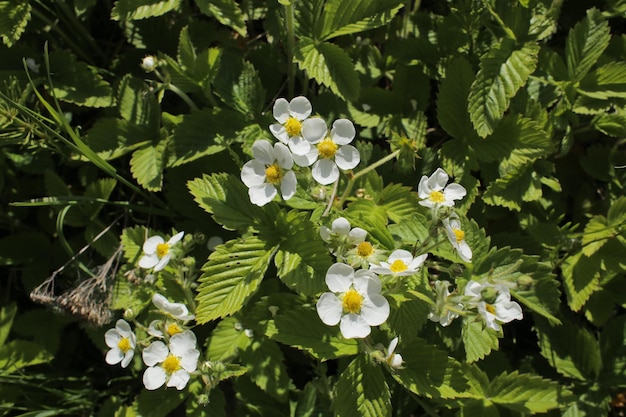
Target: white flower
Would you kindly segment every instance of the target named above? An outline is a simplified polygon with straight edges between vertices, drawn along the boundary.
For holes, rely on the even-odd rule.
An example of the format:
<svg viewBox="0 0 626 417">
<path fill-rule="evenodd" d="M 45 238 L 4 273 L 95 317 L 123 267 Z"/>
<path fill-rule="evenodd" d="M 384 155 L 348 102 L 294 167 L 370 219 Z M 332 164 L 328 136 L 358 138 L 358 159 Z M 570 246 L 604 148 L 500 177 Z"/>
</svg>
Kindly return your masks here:
<svg viewBox="0 0 626 417">
<path fill-rule="evenodd" d="M 472 251 L 471 249 L 464 239 L 465 238 L 465 234 L 461 227 L 460 219 L 454 212 L 450 217 L 443 220 L 443 223 L 449 240 L 461 259 L 466 262 L 471 262 L 472 256 Z"/>
<path fill-rule="evenodd" d="M 273 116 L 279 123 L 270 125 L 270 131 L 277 139 L 288 146 L 294 154 L 303 155 L 309 152 L 311 147 L 311 143 L 322 139 L 326 133 L 327 129 L 326 123 L 320 118 L 309 118 L 312 112 L 312 107 L 310 101 L 302 96 L 293 98 L 290 102 L 281 97 L 275 101 L 273 108 Z"/>
<path fill-rule="evenodd" d="M 293 166 L 293 161 L 291 153 L 287 147 L 281 143 L 277 143 L 273 146 L 268 142 L 264 140 L 256 140 L 252 147 L 252 151 L 255 158 L 244 165 L 241 172 L 241 180 L 249 189 L 249 195 L 252 203 L 259 206 L 263 206 L 272 201 L 277 194 L 277 188 L 280 188 L 282 197 L 286 200 L 290 199 L 295 194 L 297 182 L 295 174 L 291 169 Z"/>
<path fill-rule="evenodd" d="M 394 337 L 396 338 L 392 339 L 387 349 L 386 361 L 391 368 L 398 369 L 402 367 L 403 359 L 401 355 L 394 353 L 396 347 L 398 343 L 398 337 Z"/>
<path fill-rule="evenodd" d="M 152 300 L 153 304 L 160 310 L 165 313 L 179 320 L 185 321 L 194 319 L 196 317 L 194 315 L 189 313 L 187 306 L 181 303 L 175 303 L 171 302 L 161 294 L 157 293 L 153 295 Z"/>
<path fill-rule="evenodd" d="M 186 385 L 190 378 L 190 373 L 196 370 L 200 353 L 196 348 L 196 338 L 194 333 L 189 330 L 186 331 L 172 336 L 169 343 L 169 348 L 161 341 L 152 342 L 142 353 L 142 357 L 144 362 L 148 367 L 144 373 L 143 380 L 146 389 L 151 390 L 157 389 L 164 384 L 169 387 L 175 387 L 181 391 Z"/>
<path fill-rule="evenodd" d="M 415 257 L 408 251 L 402 249 L 398 249 L 391 253 L 386 262 L 382 262 L 378 265 L 374 264 L 370 265 L 370 270 L 378 274 L 382 274 L 398 276 L 408 276 L 417 273 L 419 269 L 427 258 L 428 254 L 425 254 Z"/>
<path fill-rule="evenodd" d="M 323 226 L 320 227 L 320 237 L 326 242 L 331 242 L 333 235 L 339 237 L 346 236 L 351 243 L 357 244 L 364 241 L 367 233 L 364 229 L 356 227 L 351 229 L 351 226 L 348 220 L 342 217 L 339 217 L 333 221 L 330 228 Z"/>
<path fill-rule="evenodd" d="M 355 137 L 356 131 L 352 122 L 346 119 L 339 119 L 334 122 L 329 136 L 314 142 L 310 151 L 304 155 L 294 155 L 294 162 L 301 166 L 309 166 L 313 164 L 312 171 L 313 178 L 319 183 L 323 185 L 327 185 L 336 181 L 339 177 L 339 168 L 343 170 L 349 170 L 354 168 L 360 163 L 360 155 L 358 151 L 354 146 L 348 145 Z"/>
<path fill-rule="evenodd" d="M 144 71 L 149 72 L 153 71 L 157 66 L 157 59 L 155 56 L 149 55 L 145 56 L 142 60 L 141 67 Z"/>
<path fill-rule="evenodd" d="M 440 206 L 444 206 L 451 207 L 455 205 L 454 200 L 458 200 L 462 198 L 466 195 L 466 191 L 464 187 L 455 183 L 450 184 L 446 186 L 449 179 L 448 175 L 443 169 L 439 168 L 429 177 L 423 175 L 418 185 L 418 194 L 420 199 L 419 203 L 420 205 L 436 209 Z"/>
<path fill-rule="evenodd" d="M 164 322 L 161 320 L 154 320 L 150 322 L 147 332 L 152 336 L 159 338 L 164 338 L 164 332 L 168 334 L 170 337 L 176 334 L 184 332 L 182 327 L 177 323 L 173 321 Z"/>
<path fill-rule="evenodd" d="M 144 256 L 139 261 L 138 265 L 142 268 L 154 268 L 155 272 L 162 270 L 167 265 L 171 258 L 170 248 L 182 239 L 184 232 L 180 232 L 172 236 L 166 243 L 163 238 L 159 236 L 153 236 L 149 238 L 144 242 L 143 247 Z"/>
<path fill-rule="evenodd" d="M 339 323 L 342 335 L 346 338 L 363 338 L 369 335 L 371 331 L 370 326 L 376 326 L 381 324 L 388 318 L 390 310 L 388 301 L 380 294 L 382 287 L 381 282 L 375 274 L 367 270 L 359 270 L 355 272 L 353 268 L 343 263 L 335 263 L 328 270 L 326 276 L 326 283 L 332 292 L 323 293 L 317 303 L 317 312 L 322 321 L 328 325 L 333 326 Z"/>
<path fill-rule="evenodd" d="M 436 295 L 435 307 L 432 307 L 428 317 L 432 322 L 438 322 L 445 327 L 449 325 L 454 319 L 458 317 L 458 314 L 452 311 L 447 308 L 448 303 L 448 299 L 451 293 L 449 292 L 450 282 L 446 280 L 442 281 L 438 280 L 434 282 L 434 287 Z M 454 306 L 459 310 L 463 310 L 463 305 L 458 303 Z"/>
<path fill-rule="evenodd" d="M 503 285 L 481 284 L 472 280 L 465 286 L 465 296 L 470 297 L 470 302 L 476 305 L 479 312 L 484 319 L 488 327 L 496 331 L 500 331 L 501 327 L 499 323 L 507 323 L 513 320 L 521 320 L 523 317 L 522 309 L 518 303 L 511 301 L 509 289 Z M 483 298 L 483 292 L 485 291 L 494 290 L 497 294 L 495 301 Z"/>
<path fill-rule="evenodd" d="M 108 330 L 105 334 L 105 343 L 111 349 L 107 352 L 105 360 L 108 364 L 113 365 L 121 362 L 121 366 L 124 368 L 128 366 L 134 355 L 134 351 L 136 346 L 136 339 L 135 335 L 132 331 L 130 325 L 123 319 L 117 320 L 115 328 Z"/>
</svg>

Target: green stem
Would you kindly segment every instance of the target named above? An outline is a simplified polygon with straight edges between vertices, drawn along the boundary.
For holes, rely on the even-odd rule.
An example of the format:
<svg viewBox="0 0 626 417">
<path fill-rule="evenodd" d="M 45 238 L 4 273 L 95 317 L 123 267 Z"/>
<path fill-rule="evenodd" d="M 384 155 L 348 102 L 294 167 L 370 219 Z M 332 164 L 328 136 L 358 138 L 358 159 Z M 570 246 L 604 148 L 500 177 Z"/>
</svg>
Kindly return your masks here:
<svg viewBox="0 0 626 417">
<path fill-rule="evenodd" d="M 191 110 L 195 111 L 199 110 L 195 103 L 191 100 L 187 94 L 174 85 L 170 83 L 168 83 L 166 89 L 167 89 L 173 92 L 179 96 L 191 109 Z"/>
<path fill-rule="evenodd" d="M 359 178 L 382 165 L 396 158 L 400 153 L 399 149 L 384 157 L 355 174 L 350 179 L 342 196 L 339 202 L 338 206 L 342 207 L 346 200 L 348 196 L 351 192 L 355 182 Z"/>
<path fill-rule="evenodd" d="M 287 67 L 288 87 L 288 97 L 292 99 L 294 92 L 295 86 L 293 57 L 295 46 L 294 14 L 293 1 L 295 0 L 290 0 L 285 6 L 285 15 L 287 35 L 287 59 L 288 63 Z"/>
</svg>

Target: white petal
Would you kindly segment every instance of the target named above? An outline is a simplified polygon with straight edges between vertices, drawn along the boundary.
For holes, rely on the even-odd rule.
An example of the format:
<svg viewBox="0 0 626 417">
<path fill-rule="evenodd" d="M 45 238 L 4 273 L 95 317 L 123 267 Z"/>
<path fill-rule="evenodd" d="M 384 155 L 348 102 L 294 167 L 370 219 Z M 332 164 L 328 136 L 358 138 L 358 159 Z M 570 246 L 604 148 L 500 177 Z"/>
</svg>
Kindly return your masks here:
<svg viewBox="0 0 626 417">
<path fill-rule="evenodd" d="M 428 186 L 431 190 L 435 190 L 439 191 L 443 190 L 449 179 L 448 175 L 442 168 L 438 168 L 428 179 Z"/>
<path fill-rule="evenodd" d="M 146 369 L 143 375 L 143 382 L 146 389 L 151 390 L 155 390 L 161 387 L 166 381 L 166 373 L 164 369 L 160 367 L 150 367 Z"/>
<path fill-rule="evenodd" d="M 253 143 L 252 149 L 253 155 L 255 159 L 264 164 L 269 165 L 273 164 L 275 160 L 274 149 L 271 144 L 267 141 L 263 140 L 258 140 Z"/>
<path fill-rule="evenodd" d="M 386 262 L 381 262 L 380 265 L 372 264 L 370 266 L 369 270 L 377 274 L 382 275 L 386 275 L 393 274 L 388 263 Z"/>
<path fill-rule="evenodd" d="M 334 161 L 324 159 L 316 162 L 313 166 L 312 171 L 312 175 L 315 180 L 319 183 L 323 185 L 328 185 L 336 181 L 339 177 L 339 171 Z"/>
<path fill-rule="evenodd" d="M 389 304 L 385 297 L 379 294 L 372 294 L 364 299 L 360 314 L 368 325 L 373 326 L 379 325 L 385 322 L 389 316 L 390 310 Z"/>
<path fill-rule="evenodd" d="M 189 373 L 185 370 L 181 369 L 173 373 L 170 378 L 167 382 L 167 387 L 176 387 L 177 390 L 181 390 L 185 388 L 186 385 L 190 378 Z"/>
<path fill-rule="evenodd" d="M 476 299 L 480 299 L 481 297 L 481 292 L 483 288 L 483 285 L 475 281 L 471 280 L 467 284 L 464 291 L 464 295 L 467 296 L 472 297 Z"/>
<path fill-rule="evenodd" d="M 280 124 L 272 124 L 269 128 L 274 137 L 284 144 L 288 143 L 289 136 L 284 126 Z"/>
<path fill-rule="evenodd" d="M 148 255 L 156 253 L 157 246 L 160 244 L 164 243 L 164 239 L 160 236 L 152 236 L 145 241 L 143 245 L 143 249 L 144 253 Z"/>
<path fill-rule="evenodd" d="M 169 262 L 171 258 L 171 254 L 167 253 L 169 254 L 164 255 L 154 267 L 154 271 L 157 272 L 163 269 Z"/>
<path fill-rule="evenodd" d="M 316 147 L 311 147 L 311 150 L 305 155 L 298 155 L 294 154 L 293 157 L 295 164 L 302 167 L 307 167 L 313 164 L 317 160 L 319 153 Z"/>
<path fill-rule="evenodd" d="M 168 348 L 167 348 L 163 342 L 159 341 L 154 341 L 156 342 L 152 342 L 148 348 L 144 349 L 142 353 L 142 358 L 144 362 L 147 366 L 153 366 L 165 360 L 169 352 Z"/>
<path fill-rule="evenodd" d="M 280 167 L 284 169 L 289 170 L 293 167 L 293 161 L 292 154 L 287 146 L 277 142 L 274 146 L 274 155 L 277 162 Z M 270 164 L 274 162 L 272 161 Z"/>
<path fill-rule="evenodd" d="M 192 350 L 196 348 L 197 340 L 195 334 L 190 330 L 183 331 L 185 332 L 178 333 L 171 337 L 170 342 L 170 350 L 174 355 L 182 358 L 187 351 Z"/>
<path fill-rule="evenodd" d="M 280 183 L 281 193 L 284 200 L 288 200 L 294 196 L 296 191 L 297 183 L 296 174 L 292 171 L 287 171 L 284 175 Z"/>
<path fill-rule="evenodd" d="M 158 293 L 155 293 L 152 298 L 153 303 L 159 310 L 166 311 L 169 307 L 170 302 L 167 299 L 167 298 L 162 295 Z"/>
<path fill-rule="evenodd" d="M 354 278 L 352 279 L 352 283 L 356 291 L 362 294 L 376 294 L 381 292 L 382 285 L 378 277 L 371 270 L 367 270 L 359 269 L 354 274 Z"/>
<path fill-rule="evenodd" d="M 401 367 L 403 362 L 403 359 L 401 355 L 399 354 L 393 354 L 393 355 L 388 361 L 389 365 L 393 368 L 397 369 Z"/>
<path fill-rule="evenodd" d="M 152 268 L 157 264 L 158 264 L 159 260 L 158 256 L 156 254 L 153 254 L 149 255 L 145 255 L 141 257 L 138 263 L 138 266 L 145 269 Z"/>
<path fill-rule="evenodd" d="M 395 338 L 391 340 L 388 346 L 387 353 L 387 357 L 390 357 L 394 352 L 397 346 L 398 342 L 398 337 L 395 337 Z"/>
<path fill-rule="evenodd" d="M 413 257 L 411 253 L 409 251 L 401 249 L 396 249 L 398 250 L 393 251 L 390 255 L 387 262 L 390 264 L 394 264 L 392 263 L 397 260 L 401 260 L 405 265 L 410 266 L 411 262 L 413 261 Z"/>
<path fill-rule="evenodd" d="M 305 96 L 299 96 L 292 99 L 289 104 L 289 111 L 290 115 L 300 121 L 306 119 L 312 112 L 312 106 L 310 102 Z"/>
<path fill-rule="evenodd" d="M 365 338 L 370 334 L 371 330 L 370 326 L 367 323 L 360 315 L 354 314 L 347 314 L 341 318 L 340 324 L 340 328 L 342 335 L 346 338 Z"/>
<path fill-rule="evenodd" d="M 265 183 L 266 177 L 265 170 L 266 172 L 266 165 L 258 160 L 252 160 L 245 163 L 242 169 L 240 176 L 243 183 L 248 187 L 254 187 L 259 186 Z"/>
<path fill-rule="evenodd" d="M 519 320 L 523 319 L 523 315 L 522 310 L 519 304 L 515 302 L 502 299 L 500 294 L 497 298 L 495 303 L 496 317 L 498 320 L 504 323 L 507 323 L 513 320 Z"/>
<path fill-rule="evenodd" d="M 118 319 L 116 323 L 116 329 L 122 337 L 129 337 L 132 333 L 132 331 L 130 325 L 126 321 L 122 319 Z"/>
<path fill-rule="evenodd" d="M 332 232 L 341 235 L 348 235 L 351 226 L 348 220 L 343 217 L 339 217 L 332 222 Z"/>
<path fill-rule="evenodd" d="M 118 329 L 108 329 L 104 336 L 105 338 L 105 342 L 108 347 L 113 348 L 117 347 L 119 342 L 122 338 L 122 337 L 117 330 Z"/>
<path fill-rule="evenodd" d="M 182 356 L 180 364 L 185 370 L 189 372 L 193 372 L 197 369 L 197 365 L 200 353 L 197 349 L 190 349 Z"/>
<path fill-rule="evenodd" d="M 426 176 L 422 176 L 419 182 L 418 187 L 418 195 L 420 199 L 427 199 L 430 195 L 431 189 L 429 188 L 428 181 L 428 177 Z"/>
<path fill-rule="evenodd" d="M 354 276 L 354 269 L 349 265 L 342 263 L 334 263 L 328 270 L 326 274 L 325 281 L 330 290 L 335 293 L 342 293 L 347 291 L 352 284 Z"/>
<path fill-rule="evenodd" d="M 354 146 L 348 145 L 344 145 L 339 148 L 335 155 L 335 161 L 338 167 L 344 170 L 349 170 L 355 168 L 360 162 L 360 155 L 358 150 Z"/>
<path fill-rule="evenodd" d="M 367 231 L 361 228 L 356 227 L 352 229 L 349 233 L 349 237 L 351 242 L 355 244 L 356 244 L 360 243 L 364 241 L 367 235 Z"/>
<path fill-rule="evenodd" d="M 467 262 L 471 262 L 472 256 L 472 251 L 468 244 L 464 241 L 462 241 L 458 243 L 458 245 L 457 250 L 460 257 L 463 261 Z"/>
<path fill-rule="evenodd" d="M 466 194 L 466 189 L 462 186 L 458 184 L 454 183 L 447 186 L 443 192 L 445 200 L 459 200 L 463 198 Z"/>
<path fill-rule="evenodd" d="M 122 368 L 126 368 L 129 364 L 131 361 L 134 355 L 134 350 L 128 350 L 124 356 L 123 361 L 122 359 L 121 366 Z"/>
<path fill-rule="evenodd" d="M 333 124 L 330 135 L 333 142 L 339 145 L 346 145 L 352 141 L 356 135 L 356 131 L 353 124 L 350 120 L 346 119 L 337 119 Z"/>
<path fill-rule="evenodd" d="M 327 132 L 327 127 L 326 123 L 323 119 L 316 117 L 303 121 L 302 126 L 301 134 L 309 143 L 314 144 L 318 143 L 326 136 Z"/>
<path fill-rule="evenodd" d="M 321 295 L 316 305 L 317 311 L 319 316 L 323 323 L 327 325 L 333 326 L 340 322 L 343 308 L 342 305 L 342 301 L 335 295 L 331 293 L 327 292 Z"/>
<path fill-rule="evenodd" d="M 323 241 L 329 242 L 331 237 L 331 229 L 325 226 L 320 226 L 320 235 Z"/>
<path fill-rule="evenodd" d="M 164 336 L 163 332 L 157 328 L 158 324 L 162 321 L 158 320 L 154 320 L 150 322 L 150 323 L 147 331 L 149 335 L 159 338 L 163 338 Z"/>
<path fill-rule="evenodd" d="M 252 203 L 258 206 L 263 206 L 267 204 L 272 201 L 277 194 L 277 189 L 271 184 L 262 184 L 262 185 L 249 188 L 249 196 Z"/>
<path fill-rule="evenodd" d="M 170 238 L 167 243 L 171 246 L 172 246 L 179 242 L 183 237 L 185 232 L 183 231 L 181 231 Z"/>
<path fill-rule="evenodd" d="M 288 139 L 289 148 L 293 154 L 300 155 L 305 155 L 311 151 L 311 144 L 302 137 L 300 136 L 295 136 Z"/>
<path fill-rule="evenodd" d="M 114 365 L 122 361 L 124 357 L 124 356 L 123 352 L 119 349 L 117 348 L 113 348 L 108 351 L 105 358 L 106 363 L 110 365 Z"/>
<path fill-rule="evenodd" d="M 414 270 L 416 270 L 420 268 L 428 257 L 428 253 L 420 255 L 414 258 L 409 265 L 409 269 Z"/>
<path fill-rule="evenodd" d="M 280 98 L 275 101 L 273 108 L 273 116 L 279 123 L 284 124 L 288 120 L 289 116 L 289 103 L 285 98 Z"/>
</svg>

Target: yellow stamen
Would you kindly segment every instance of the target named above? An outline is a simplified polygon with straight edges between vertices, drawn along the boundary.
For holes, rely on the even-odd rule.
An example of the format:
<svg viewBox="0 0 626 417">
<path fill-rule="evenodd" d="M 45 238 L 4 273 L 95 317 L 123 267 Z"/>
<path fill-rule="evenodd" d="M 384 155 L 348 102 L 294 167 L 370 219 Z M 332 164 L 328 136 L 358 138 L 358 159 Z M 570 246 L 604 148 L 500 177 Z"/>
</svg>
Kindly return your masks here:
<svg viewBox="0 0 626 417">
<path fill-rule="evenodd" d="M 159 258 L 163 258 L 169 251 L 169 244 L 167 243 L 161 243 L 159 244 L 158 244 L 156 249 L 156 253 Z"/>
<path fill-rule="evenodd" d="M 358 244 L 356 249 L 357 255 L 363 258 L 366 258 L 372 255 L 374 251 L 373 247 L 369 242 L 365 241 Z"/>
<path fill-rule="evenodd" d="M 363 300 L 363 296 L 357 292 L 354 288 L 350 288 L 344 295 L 342 304 L 345 312 L 352 314 L 356 314 L 360 312 L 362 305 Z"/>
<path fill-rule="evenodd" d="M 161 365 L 164 370 L 168 373 L 170 374 L 181 369 L 180 363 L 180 359 L 175 356 L 171 354 L 163 361 Z"/>
<path fill-rule="evenodd" d="M 176 323 L 172 323 L 167 326 L 166 331 L 170 336 L 172 336 L 178 333 L 181 333 L 182 331 L 182 330 Z"/>
<path fill-rule="evenodd" d="M 431 191 L 429 198 L 432 202 L 437 203 L 443 203 L 445 200 L 444 195 L 442 192 L 438 191 Z"/>
<path fill-rule="evenodd" d="M 326 138 L 316 145 L 320 156 L 327 159 L 334 157 L 334 156 L 338 149 L 338 145 L 328 138 Z"/>
<path fill-rule="evenodd" d="M 292 117 L 291 117 L 285 122 L 284 126 L 289 137 L 300 136 L 302 125 L 300 121 Z"/>
<path fill-rule="evenodd" d="M 125 337 L 123 337 L 118 343 L 117 347 L 125 354 L 126 353 L 133 348 L 129 339 Z"/>
<path fill-rule="evenodd" d="M 486 304 L 486 311 L 487 311 L 495 316 L 496 310 L 494 306 L 490 304 Z"/>
<path fill-rule="evenodd" d="M 402 272 L 408 269 L 408 267 L 402 260 L 398 259 L 397 259 L 390 265 L 390 269 L 393 273 L 397 273 Z"/>
<path fill-rule="evenodd" d="M 266 178 L 269 183 L 274 185 L 279 183 L 281 181 L 282 177 L 282 171 L 280 167 L 276 164 L 267 167 L 265 171 Z"/>
<path fill-rule="evenodd" d="M 458 229 L 453 229 L 453 232 L 456 238 L 456 242 L 459 243 L 463 241 L 464 239 L 465 234 L 462 230 Z"/>
</svg>

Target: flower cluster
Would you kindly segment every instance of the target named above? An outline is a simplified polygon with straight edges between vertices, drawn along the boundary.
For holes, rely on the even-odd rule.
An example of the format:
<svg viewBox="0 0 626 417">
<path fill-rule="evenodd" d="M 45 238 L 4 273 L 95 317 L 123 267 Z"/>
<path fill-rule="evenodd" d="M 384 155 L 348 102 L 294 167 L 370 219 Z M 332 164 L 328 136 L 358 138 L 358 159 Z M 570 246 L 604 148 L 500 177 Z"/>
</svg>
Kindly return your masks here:
<svg viewBox="0 0 626 417">
<path fill-rule="evenodd" d="M 311 117 L 313 107 L 307 98 L 300 96 L 288 101 L 280 97 L 274 104 L 273 115 L 277 123 L 271 124 L 269 130 L 279 142 L 273 145 L 263 139 L 255 141 L 252 147 L 253 160 L 247 162 L 243 167 L 241 173 L 241 180 L 249 189 L 250 201 L 255 205 L 264 206 L 273 200 L 279 193 L 284 200 L 289 200 L 296 194 L 297 180 L 294 164 L 300 168 L 311 167 L 311 175 L 320 185 L 328 185 L 338 181 L 340 170 L 352 170 L 360 163 L 360 154 L 354 146 L 349 145 L 356 136 L 356 130 L 352 122 L 346 119 L 335 120 L 329 133 L 326 122 L 318 117 Z"/>
</svg>

